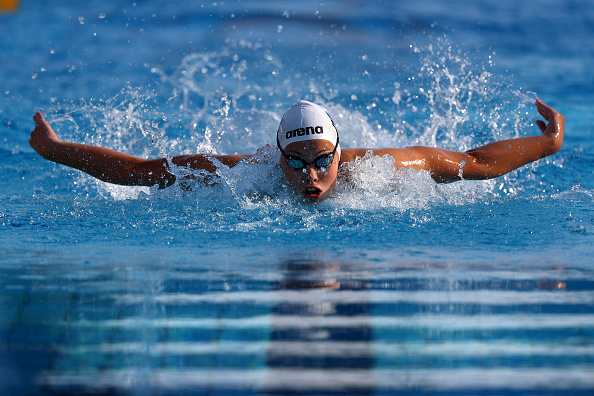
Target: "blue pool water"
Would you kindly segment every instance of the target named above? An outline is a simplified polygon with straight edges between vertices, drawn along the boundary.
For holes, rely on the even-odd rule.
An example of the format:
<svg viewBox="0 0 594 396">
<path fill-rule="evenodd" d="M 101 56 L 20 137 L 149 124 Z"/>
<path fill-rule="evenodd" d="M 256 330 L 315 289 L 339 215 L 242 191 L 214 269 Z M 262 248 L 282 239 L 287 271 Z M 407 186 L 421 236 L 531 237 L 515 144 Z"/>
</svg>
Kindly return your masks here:
<svg viewBox="0 0 594 396">
<path fill-rule="evenodd" d="M 508 0 L 395 2 L 321 1 L 85 1 L 42 2 L 21 0 L 15 11 L 0 13 L 0 247 L 0 395 L 111 394 L 137 395 L 436 394 L 498 395 L 591 394 L 594 390 L 594 147 L 593 128 L 594 9 L 588 0 L 519 2 Z M 242 165 L 220 171 L 218 185 L 174 186 L 165 190 L 111 185 L 41 159 L 27 144 L 34 111 L 41 110 L 63 139 L 106 146 L 146 158 L 197 152 L 252 153 L 273 142 L 281 112 L 298 99 L 310 99 L 326 106 L 340 129 L 342 147 L 398 147 L 421 144 L 463 150 L 495 140 L 537 134 L 535 98 L 541 98 L 566 116 L 566 139 L 561 152 L 496 180 L 437 185 L 423 172 L 394 171 L 387 159 L 367 158 L 352 165 L 352 183 L 339 185 L 334 197 L 314 207 L 295 200 L 286 190 L 275 164 Z M 274 158 L 275 152 L 265 147 L 257 155 Z"/>
</svg>

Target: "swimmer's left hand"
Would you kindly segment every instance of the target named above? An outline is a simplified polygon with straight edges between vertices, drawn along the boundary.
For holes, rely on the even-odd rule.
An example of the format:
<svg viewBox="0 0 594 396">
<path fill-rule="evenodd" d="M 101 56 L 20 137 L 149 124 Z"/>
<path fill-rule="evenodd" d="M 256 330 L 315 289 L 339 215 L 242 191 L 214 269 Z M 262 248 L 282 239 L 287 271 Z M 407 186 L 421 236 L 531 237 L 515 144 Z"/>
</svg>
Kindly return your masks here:
<svg viewBox="0 0 594 396">
<path fill-rule="evenodd" d="M 541 120 L 537 120 L 536 122 L 543 135 L 552 137 L 555 141 L 555 153 L 561 148 L 564 137 L 564 128 L 565 118 L 558 112 L 538 99 L 537 98 L 535 104 L 540 114 L 548 123 L 548 124 Z"/>
</svg>

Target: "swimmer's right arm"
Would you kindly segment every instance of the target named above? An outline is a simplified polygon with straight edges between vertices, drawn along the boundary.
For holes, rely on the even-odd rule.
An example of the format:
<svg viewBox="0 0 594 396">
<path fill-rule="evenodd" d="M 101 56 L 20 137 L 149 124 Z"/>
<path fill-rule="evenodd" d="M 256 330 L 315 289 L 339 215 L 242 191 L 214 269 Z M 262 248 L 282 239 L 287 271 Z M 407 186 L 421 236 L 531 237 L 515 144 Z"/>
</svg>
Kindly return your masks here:
<svg viewBox="0 0 594 396">
<path fill-rule="evenodd" d="M 37 112 L 33 117 L 36 125 L 31 134 L 30 145 L 45 159 L 80 170 L 103 181 L 123 185 L 151 186 L 158 185 L 160 189 L 172 185 L 177 179 L 171 171 L 166 158 L 147 160 L 110 149 L 83 144 L 60 141 L 56 134 L 41 113 Z M 231 167 L 250 155 L 211 155 L 196 154 L 176 156 L 172 160 L 173 164 L 197 170 L 205 170 L 213 173 L 217 168 L 212 159 L 216 159 L 226 166 Z"/>
</svg>

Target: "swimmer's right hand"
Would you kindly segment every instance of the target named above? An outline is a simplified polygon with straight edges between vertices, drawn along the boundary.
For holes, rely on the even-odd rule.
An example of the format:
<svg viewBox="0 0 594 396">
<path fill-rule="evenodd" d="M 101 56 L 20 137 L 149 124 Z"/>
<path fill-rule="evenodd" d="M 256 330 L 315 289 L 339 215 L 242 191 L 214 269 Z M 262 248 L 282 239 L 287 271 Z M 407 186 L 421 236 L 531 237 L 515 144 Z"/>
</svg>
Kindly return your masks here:
<svg viewBox="0 0 594 396">
<path fill-rule="evenodd" d="M 29 142 L 32 147 L 44 158 L 48 159 L 59 140 L 56 134 L 40 112 L 36 112 L 33 118 L 36 124 L 35 129 L 31 132 L 31 136 Z"/>
</svg>

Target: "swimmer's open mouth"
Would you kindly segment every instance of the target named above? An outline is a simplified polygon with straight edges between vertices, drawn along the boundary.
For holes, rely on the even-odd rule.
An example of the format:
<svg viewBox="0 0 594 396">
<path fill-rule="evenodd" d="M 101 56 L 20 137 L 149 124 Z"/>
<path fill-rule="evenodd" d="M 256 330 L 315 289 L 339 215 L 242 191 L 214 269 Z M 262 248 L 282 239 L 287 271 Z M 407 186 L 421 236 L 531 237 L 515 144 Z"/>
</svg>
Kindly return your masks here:
<svg viewBox="0 0 594 396">
<path fill-rule="evenodd" d="M 319 198 L 322 194 L 322 190 L 316 187 L 306 187 L 303 193 L 306 197 L 311 198 Z"/>
</svg>

